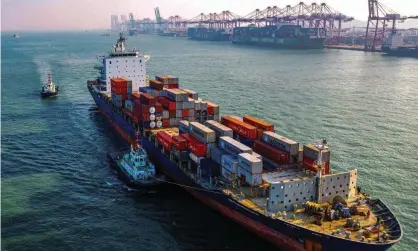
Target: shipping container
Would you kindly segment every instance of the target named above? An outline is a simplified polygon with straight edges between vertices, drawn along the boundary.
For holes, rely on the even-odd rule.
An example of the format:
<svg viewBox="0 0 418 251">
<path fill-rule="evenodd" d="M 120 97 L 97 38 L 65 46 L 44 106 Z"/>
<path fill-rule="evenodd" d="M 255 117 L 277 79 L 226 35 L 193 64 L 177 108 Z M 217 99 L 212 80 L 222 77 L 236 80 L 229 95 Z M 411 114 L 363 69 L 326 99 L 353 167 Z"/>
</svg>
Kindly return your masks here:
<svg viewBox="0 0 418 251">
<path fill-rule="evenodd" d="M 170 123 L 170 126 L 173 127 L 180 125 L 179 124 L 180 118 L 171 118 L 169 119 Z"/>
<path fill-rule="evenodd" d="M 238 179 L 242 181 L 241 177 L 245 177 L 243 179 L 248 185 L 253 186 L 261 185 L 262 183 L 262 175 L 261 173 L 253 174 L 240 167 L 238 169 Z"/>
<path fill-rule="evenodd" d="M 221 157 L 221 166 L 229 171 L 229 172 L 234 173 L 236 174 L 238 170 L 238 158 L 233 155 L 226 154 Z"/>
<path fill-rule="evenodd" d="M 185 92 L 179 89 L 167 89 L 166 92 L 166 97 L 173 101 L 178 102 L 188 101 L 188 94 Z"/>
<path fill-rule="evenodd" d="M 188 93 L 189 98 L 191 98 L 195 100 L 198 99 L 198 93 L 194 91 L 186 89 L 182 89 L 184 88 L 180 89 L 184 91 L 187 93 Z"/>
<path fill-rule="evenodd" d="M 211 156 L 210 158 L 214 161 L 219 164 L 221 164 L 221 159 L 223 155 L 228 154 L 224 150 L 219 148 L 219 147 L 214 146 L 211 148 L 210 155 Z"/>
<path fill-rule="evenodd" d="M 157 90 L 163 90 L 164 86 L 165 85 L 161 82 L 157 80 L 150 80 L 149 83 L 150 83 L 150 87 L 151 87 Z"/>
<path fill-rule="evenodd" d="M 237 155 L 241 153 L 252 153 L 252 149 L 233 139 L 231 137 L 223 136 L 224 137 L 220 137 L 219 143 L 219 147 L 224 150 L 233 155 Z"/>
<path fill-rule="evenodd" d="M 204 157 L 206 154 L 206 145 L 193 137 L 192 135 L 188 134 L 181 134 L 181 136 L 187 140 L 187 146 L 188 150 L 195 154 L 196 156 L 200 157 Z"/>
<path fill-rule="evenodd" d="M 163 108 L 161 104 L 160 103 L 156 103 L 155 108 L 155 113 L 160 114 L 162 114 L 163 110 Z"/>
<path fill-rule="evenodd" d="M 262 156 L 256 152 L 254 152 L 253 150 L 252 155 L 257 158 L 262 160 Z"/>
<path fill-rule="evenodd" d="M 145 93 L 141 93 L 140 98 L 141 103 L 148 105 L 155 106 L 156 104 L 156 98 L 155 98 L 149 94 Z"/>
<path fill-rule="evenodd" d="M 246 123 L 243 122 L 231 116 L 223 116 L 221 120 L 222 124 L 232 129 L 237 135 L 242 136 L 246 138 L 254 140 L 257 136 L 257 131 L 255 127 Z"/>
<path fill-rule="evenodd" d="M 182 112 L 182 117 L 188 117 L 189 115 L 189 110 L 187 109 L 183 109 Z"/>
<path fill-rule="evenodd" d="M 288 139 L 273 132 L 267 131 L 266 130 L 263 134 L 263 141 L 277 148 L 287 152 L 292 156 L 297 156 L 299 147 L 298 143 L 292 140 Z"/>
<path fill-rule="evenodd" d="M 169 111 L 167 110 L 163 110 L 162 115 L 163 119 L 168 119 L 169 117 Z"/>
<path fill-rule="evenodd" d="M 178 77 L 173 76 L 169 75 L 158 75 L 154 78 L 157 80 L 161 82 L 165 85 L 174 84 L 178 84 L 179 82 L 179 81 Z"/>
<path fill-rule="evenodd" d="M 225 126 L 220 123 L 213 120 L 208 120 L 206 121 L 205 122 L 205 126 L 215 131 L 216 137 L 216 141 L 218 142 L 220 137 L 225 136 L 227 136 L 233 138 L 233 130 Z"/>
<path fill-rule="evenodd" d="M 255 117 L 251 116 L 244 116 L 243 118 L 243 122 L 244 122 L 251 125 L 257 127 L 255 128 L 260 129 L 263 131 L 270 131 L 274 132 L 274 125 L 270 123 Z"/>
<path fill-rule="evenodd" d="M 134 92 L 136 93 L 132 93 L 131 95 L 131 99 L 132 101 L 139 100 L 140 100 L 140 93 Z"/>
<path fill-rule="evenodd" d="M 165 127 L 163 128 L 168 127 L 170 126 L 170 122 L 169 119 L 162 119 L 162 127 Z"/>
<path fill-rule="evenodd" d="M 172 138 L 168 133 L 164 131 L 161 131 L 157 133 L 157 141 L 166 149 L 170 151 L 171 151 L 172 147 Z"/>
<path fill-rule="evenodd" d="M 111 81 L 111 87 L 120 88 L 127 88 L 127 81 L 125 79 L 119 78 L 111 78 L 110 83 Z"/>
<path fill-rule="evenodd" d="M 282 165 L 289 164 L 290 156 L 288 152 L 281 150 L 270 145 L 264 142 L 256 140 L 255 142 L 254 140 L 254 151 L 267 158 L 280 165 Z"/>
<path fill-rule="evenodd" d="M 303 147 L 299 147 L 298 154 L 297 162 L 303 162 Z"/>
<path fill-rule="evenodd" d="M 303 154 L 304 158 L 305 156 L 311 159 L 318 160 L 319 150 L 319 149 L 312 144 L 305 144 L 307 145 L 303 145 Z M 330 160 L 330 152 L 328 148 L 322 150 L 322 161 L 325 162 L 329 162 Z"/>
<path fill-rule="evenodd" d="M 183 117 L 182 110 L 176 110 L 176 118 L 182 118 Z"/>
<path fill-rule="evenodd" d="M 207 107 L 208 115 L 216 115 L 220 114 L 220 109 L 219 105 L 209 102 L 207 102 Z"/>
<path fill-rule="evenodd" d="M 205 111 L 207 111 L 208 107 L 208 102 L 206 101 L 200 101 L 200 110 Z"/>
<path fill-rule="evenodd" d="M 201 110 L 201 101 L 197 100 L 195 100 L 194 103 L 194 109 L 197 110 Z"/>
<path fill-rule="evenodd" d="M 181 120 L 179 124 L 179 132 L 184 133 L 189 133 L 189 121 L 185 120 Z"/>
<path fill-rule="evenodd" d="M 218 122 L 220 121 L 220 115 L 214 115 L 214 120 Z"/>
<path fill-rule="evenodd" d="M 238 161 L 240 168 L 244 169 L 249 172 L 253 174 L 258 173 L 262 173 L 263 168 L 262 161 L 261 159 L 255 157 L 251 154 L 247 153 L 242 153 L 238 155 Z"/>
<path fill-rule="evenodd" d="M 175 102 L 174 102 L 170 100 L 165 97 L 159 97 L 158 96 L 157 101 L 162 104 L 163 107 L 170 111 L 174 111 L 176 110 L 176 106 Z"/>
<path fill-rule="evenodd" d="M 216 136 L 215 131 L 197 122 L 190 122 L 189 125 L 189 132 L 196 138 L 202 142 L 207 143 L 215 143 L 216 141 Z"/>
<path fill-rule="evenodd" d="M 226 169 L 227 168 L 222 167 L 221 169 L 221 173 L 222 177 L 223 177 L 229 181 L 231 182 L 232 181 L 237 178 L 237 173 L 233 173 Z"/>
<path fill-rule="evenodd" d="M 172 138 L 173 146 L 175 146 L 178 150 L 182 151 L 187 149 L 187 140 L 179 135 L 177 136 L 173 136 Z"/>
<path fill-rule="evenodd" d="M 193 109 L 189 109 L 188 111 L 188 115 L 189 117 L 193 117 L 194 119 L 195 114 L 195 110 Z"/>
<path fill-rule="evenodd" d="M 131 112 L 135 111 L 134 110 L 134 102 L 133 104 L 132 100 L 126 100 L 125 103 L 125 108 Z"/>
</svg>

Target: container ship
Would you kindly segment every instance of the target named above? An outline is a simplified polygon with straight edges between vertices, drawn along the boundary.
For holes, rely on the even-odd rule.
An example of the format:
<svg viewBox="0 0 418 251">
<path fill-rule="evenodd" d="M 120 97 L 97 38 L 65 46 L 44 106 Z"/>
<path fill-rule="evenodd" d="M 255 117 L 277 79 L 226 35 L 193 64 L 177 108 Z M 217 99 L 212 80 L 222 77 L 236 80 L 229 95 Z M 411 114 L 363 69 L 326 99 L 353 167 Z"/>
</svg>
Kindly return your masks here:
<svg viewBox="0 0 418 251">
<path fill-rule="evenodd" d="M 193 40 L 198 40 L 217 41 L 231 41 L 232 35 L 232 29 L 218 29 L 202 27 L 191 27 L 189 28 L 188 29 L 188 37 Z"/>
<path fill-rule="evenodd" d="M 408 45 L 404 43 L 404 39 L 402 35 L 398 34 L 391 34 L 391 35 L 387 41 L 382 47 L 382 52 L 388 55 L 392 56 L 407 57 L 411 57 L 418 58 L 418 45 Z"/>
<path fill-rule="evenodd" d="M 269 46 L 286 49 L 320 49 L 324 48 L 324 42 L 326 38 L 326 30 L 322 28 L 302 28 L 301 26 L 287 23 L 283 23 L 281 24 L 273 25 L 262 27 L 256 27 L 253 25 L 246 27 L 237 27 L 233 29 L 232 42 L 236 44 L 247 44 L 265 46 Z"/>
<path fill-rule="evenodd" d="M 170 75 L 157 75 L 154 80 L 146 81 L 146 61 L 151 57 L 142 55 L 138 50 L 126 50 L 125 39 L 122 34 L 110 54 L 101 58 L 100 77 L 95 80 L 87 81 L 87 86 L 98 108 L 127 142 L 133 143 L 137 131 L 140 135 L 143 146 L 159 172 L 164 174 L 204 204 L 277 246 L 279 250 L 338 251 L 354 250 L 371 251 L 386 250 L 401 239 L 403 234 L 400 224 L 394 215 L 382 200 L 372 197 L 357 186 L 357 169 L 335 174 L 330 167 L 330 150 L 325 141 L 303 145 L 279 135 L 273 124 L 251 116 L 221 116 L 220 106 L 201 98 L 196 91 L 180 88 L 178 78 Z"/>
</svg>

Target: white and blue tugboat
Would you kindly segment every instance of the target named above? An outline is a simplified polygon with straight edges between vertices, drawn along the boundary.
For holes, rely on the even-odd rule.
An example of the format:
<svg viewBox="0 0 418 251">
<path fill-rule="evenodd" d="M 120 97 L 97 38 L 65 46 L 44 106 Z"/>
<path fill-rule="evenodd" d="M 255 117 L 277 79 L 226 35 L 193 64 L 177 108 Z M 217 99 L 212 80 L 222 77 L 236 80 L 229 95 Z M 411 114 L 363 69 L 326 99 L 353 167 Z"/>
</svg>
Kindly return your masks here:
<svg viewBox="0 0 418 251">
<path fill-rule="evenodd" d="M 42 87 L 41 93 L 41 97 L 44 98 L 56 96 L 59 94 L 59 86 L 56 86 L 55 83 L 52 82 L 51 74 L 48 74 L 48 80 L 47 84 Z"/>
<path fill-rule="evenodd" d="M 130 153 L 108 153 L 107 157 L 109 160 L 111 165 L 116 168 L 122 179 L 129 185 L 137 188 L 153 186 L 163 182 L 163 177 L 157 176 L 154 164 L 149 161 L 147 154 L 140 144 L 139 139 L 138 133 L 135 142 L 131 147 Z"/>
</svg>

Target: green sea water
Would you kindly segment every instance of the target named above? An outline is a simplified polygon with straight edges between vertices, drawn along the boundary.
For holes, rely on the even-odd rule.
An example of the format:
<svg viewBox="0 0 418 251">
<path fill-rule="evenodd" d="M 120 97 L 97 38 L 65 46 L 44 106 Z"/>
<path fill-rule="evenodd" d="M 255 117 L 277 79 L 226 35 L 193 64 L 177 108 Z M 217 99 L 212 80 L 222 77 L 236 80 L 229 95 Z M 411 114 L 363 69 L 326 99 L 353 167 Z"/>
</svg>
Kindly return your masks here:
<svg viewBox="0 0 418 251">
<path fill-rule="evenodd" d="M 20 39 L 14 39 L 10 33 L 2 33 L 1 64 L 1 89 L 2 245 L 2 250 L 113 250 L 117 249 L 162 250 L 275 250 L 272 246 L 196 201 L 182 190 L 170 186 L 156 189 L 154 193 L 137 193 L 126 188 L 106 163 L 106 153 L 126 146 L 97 110 L 86 86 L 86 81 L 95 77 L 97 73 L 93 68 L 96 56 L 110 50 L 116 39 L 116 34 L 106 37 L 94 32 L 21 33 Z M 418 250 L 418 60 L 383 56 L 377 53 L 335 50 L 296 51 L 233 45 L 227 42 L 201 42 L 178 38 L 144 35 L 128 38 L 128 45 L 152 56 L 147 63 L 148 75 L 171 74 L 179 76 L 181 86 L 198 91 L 200 96 L 221 105 L 221 114 L 254 115 L 274 123 L 278 133 L 302 143 L 308 143 L 326 138 L 331 146 L 331 169 L 337 171 L 358 168 L 359 183 L 365 191 L 385 201 L 400 221 L 405 232 L 402 241 L 390 249 L 400 251 Z M 55 99 L 41 100 L 38 94 L 50 71 L 62 94 Z"/>
</svg>

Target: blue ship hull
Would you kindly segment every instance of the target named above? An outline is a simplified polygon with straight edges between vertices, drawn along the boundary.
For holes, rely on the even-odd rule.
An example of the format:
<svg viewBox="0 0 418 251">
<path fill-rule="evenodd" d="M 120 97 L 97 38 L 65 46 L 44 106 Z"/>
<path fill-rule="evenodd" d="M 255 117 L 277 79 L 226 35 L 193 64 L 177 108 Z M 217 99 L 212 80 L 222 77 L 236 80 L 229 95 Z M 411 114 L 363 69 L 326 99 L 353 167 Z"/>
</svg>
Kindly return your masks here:
<svg viewBox="0 0 418 251">
<path fill-rule="evenodd" d="M 193 179 L 180 169 L 175 162 L 171 161 L 169 155 L 163 153 L 160 148 L 147 138 L 142 136 L 142 145 L 147 152 L 150 159 L 155 165 L 158 171 L 161 172 L 183 186 L 188 186 L 184 189 L 200 201 L 227 217 L 240 224 L 251 231 L 275 245 L 281 250 L 294 250 L 347 251 L 357 250 L 366 251 L 381 251 L 389 249 L 393 242 L 389 243 L 371 243 L 354 241 L 340 237 L 319 233 L 303 227 L 294 225 L 281 219 L 273 219 L 241 205 L 229 196 L 214 189 L 213 190 L 207 189 L 201 186 Z M 113 109 L 111 104 L 106 101 L 105 98 L 99 96 L 95 89 L 89 88 L 90 91 L 99 109 L 109 120 L 118 132 L 129 142 L 134 140 L 136 128 L 122 115 Z M 219 168 L 218 164 L 209 159 L 204 159 L 200 164 L 201 169 L 210 171 Z M 308 248 L 306 243 L 314 243 L 319 249 Z M 376 204 L 386 207 L 379 199 Z"/>
</svg>

